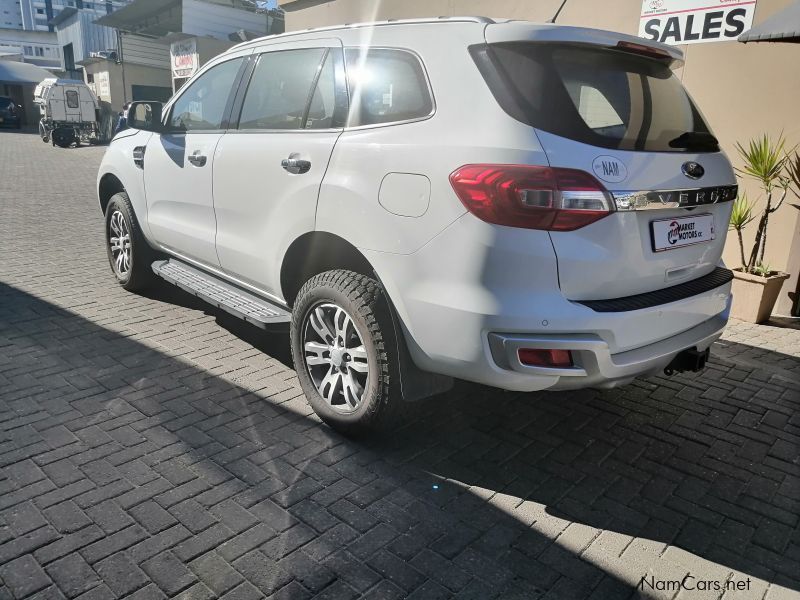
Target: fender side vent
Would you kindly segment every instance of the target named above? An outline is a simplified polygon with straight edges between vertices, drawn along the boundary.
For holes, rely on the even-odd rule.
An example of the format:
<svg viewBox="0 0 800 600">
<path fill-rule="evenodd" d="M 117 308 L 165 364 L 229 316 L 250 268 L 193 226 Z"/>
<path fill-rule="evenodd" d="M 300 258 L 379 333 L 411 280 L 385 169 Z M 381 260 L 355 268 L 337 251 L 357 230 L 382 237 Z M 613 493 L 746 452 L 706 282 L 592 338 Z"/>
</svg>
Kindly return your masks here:
<svg viewBox="0 0 800 600">
<path fill-rule="evenodd" d="M 133 149 L 133 159 L 135 164 L 138 168 L 143 169 L 144 167 L 144 161 L 146 146 L 138 146 Z"/>
</svg>

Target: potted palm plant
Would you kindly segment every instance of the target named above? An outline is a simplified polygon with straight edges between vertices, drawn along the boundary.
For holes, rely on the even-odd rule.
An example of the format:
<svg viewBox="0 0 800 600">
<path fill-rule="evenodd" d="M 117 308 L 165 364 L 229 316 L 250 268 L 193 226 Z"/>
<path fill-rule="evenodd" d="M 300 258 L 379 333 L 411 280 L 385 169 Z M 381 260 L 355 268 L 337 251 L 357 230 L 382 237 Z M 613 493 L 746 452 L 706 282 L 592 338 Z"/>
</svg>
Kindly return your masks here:
<svg viewBox="0 0 800 600">
<path fill-rule="evenodd" d="M 744 194 L 734 202 L 729 229 L 737 231 L 742 266 L 734 269 L 732 317 L 754 323 L 760 323 L 769 319 L 784 281 L 789 278 L 789 274 L 771 269 L 764 261 L 768 227 L 770 216 L 781 207 L 796 176 L 800 180 L 800 160 L 795 153 L 794 161 L 786 151 L 783 135 L 773 142 L 767 134 L 750 141 L 747 147 L 737 144 L 737 149 L 743 161 L 743 167 L 737 170 L 738 175 L 755 179 L 759 184 L 764 194 L 764 205 L 759 217 L 753 245 L 749 255 L 745 255 L 742 230 L 757 218 L 755 204 L 750 202 Z"/>
</svg>

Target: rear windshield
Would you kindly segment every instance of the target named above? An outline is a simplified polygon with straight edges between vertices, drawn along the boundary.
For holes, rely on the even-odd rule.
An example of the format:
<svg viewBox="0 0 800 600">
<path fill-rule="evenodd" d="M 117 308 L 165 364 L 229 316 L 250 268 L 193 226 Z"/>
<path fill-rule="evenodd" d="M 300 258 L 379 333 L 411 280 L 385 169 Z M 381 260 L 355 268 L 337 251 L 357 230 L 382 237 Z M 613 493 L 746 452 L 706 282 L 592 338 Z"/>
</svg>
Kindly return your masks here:
<svg viewBox="0 0 800 600">
<path fill-rule="evenodd" d="M 707 126 L 678 79 L 667 65 L 657 60 L 612 49 L 590 48 L 556 44 L 509 43 L 472 47 L 472 53 L 499 104 L 512 116 L 538 129 L 585 143 L 612 149 L 652 151 L 696 151 L 709 148 L 692 147 L 685 134 L 710 134 Z"/>
</svg>

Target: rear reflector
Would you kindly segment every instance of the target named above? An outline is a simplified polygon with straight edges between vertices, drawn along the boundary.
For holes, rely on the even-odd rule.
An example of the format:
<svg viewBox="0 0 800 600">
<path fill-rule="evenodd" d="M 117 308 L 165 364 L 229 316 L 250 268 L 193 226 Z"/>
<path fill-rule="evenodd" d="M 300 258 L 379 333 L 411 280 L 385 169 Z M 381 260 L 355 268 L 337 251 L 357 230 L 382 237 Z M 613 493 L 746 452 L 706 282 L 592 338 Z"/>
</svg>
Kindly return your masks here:
<svg viewBox="0 0 800 600">
<path fill-rule="evenodd" d="M 580 170 L 523 165 L 464 165 L 450 175 L 451 184 L 462 203 L 472 214 L 489 223 L 514 227 L 555 231 L 571 231 L 587 225 L 608 215 L 615 208 L 611 196 L 593 176 Z"/>
<path fill-rule="evenodd" d="M 573 366 L 571 354 L 569 350 L 538 349 L 520 348 L 518 351 L 518 357 L 522 365 L 561 368 L 569 368 Z"/>
</svg>

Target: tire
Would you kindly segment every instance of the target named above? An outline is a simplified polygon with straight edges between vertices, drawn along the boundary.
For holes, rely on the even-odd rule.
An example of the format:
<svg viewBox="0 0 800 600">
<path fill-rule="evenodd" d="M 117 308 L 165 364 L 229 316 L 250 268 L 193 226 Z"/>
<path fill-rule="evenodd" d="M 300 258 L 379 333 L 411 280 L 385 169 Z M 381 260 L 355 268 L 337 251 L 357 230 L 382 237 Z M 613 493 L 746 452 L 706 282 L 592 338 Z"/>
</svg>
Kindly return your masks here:
<svg viewBox="0 0 800 600">
<path fill-rule="evenodd" d="M 378 282 L 368 276 L 345 270 L 333 270 L 316 275 L 303 286 L 294 305 L 290 332 L 292 355 L 299 381 L 309 403 L 320 418 L 333 428 L 347 435 L 365 434 L 386 429 L 397 421 L 404 407 L 399 384 L 399 360 L 389 304 Z M 324 343 L 320 331 L 330 334 Z M 336 309 L 351 319 L 349 324 Z M 338 346 L 343 337 L 347 338 L 343 347 Z M 340 328 L 334 321 L 345 324 Z M 331 344 L 331 336 L 336 338 Z"/>
<path fill-rule="evenodd" d="M 139 227 L 127 193 L 120 192 L 111 197 L 106 208 L 105 223 L 105 234 L 107 253 L 110 265 L 117 281 L 124 289 L 134 292 L 143 290 L 151 286 L 155 281 L 155 275 L 152 271 L 151 264 L 157 257 L 146 241 Z M 119 237 L 127 238 L 127 244 L 123 241 L 123 248 L 119 249 Z M 127 248 L 127 258 L 125 253 Z"/>
<path fill-rule="evenodd" d="M 50 138 L 46 128 L 43 123 L 39 122 L 39 133 L 41 138 L 44 143 L 48 143 L 50 140 Z"/>
<path fill-rule="evenodd" d="M 51 136 L 54 144 L 62 148 L 67 148 L 77 141 L 73 130 L 69 128 L 59 128 L 52 131 Z"/>
</svg>

